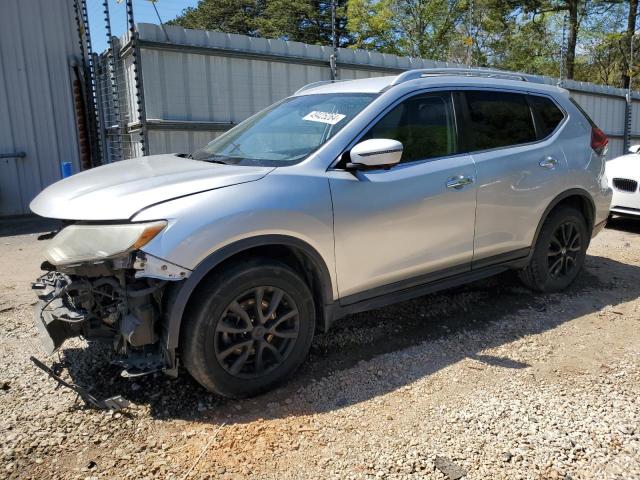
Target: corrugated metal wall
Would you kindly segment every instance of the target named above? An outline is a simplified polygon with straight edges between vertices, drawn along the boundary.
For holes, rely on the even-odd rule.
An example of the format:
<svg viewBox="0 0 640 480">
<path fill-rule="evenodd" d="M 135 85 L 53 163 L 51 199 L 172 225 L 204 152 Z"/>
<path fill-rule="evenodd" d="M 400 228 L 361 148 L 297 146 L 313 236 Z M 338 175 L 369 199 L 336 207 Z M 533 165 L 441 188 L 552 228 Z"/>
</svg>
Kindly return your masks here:
<svg viewBox="0 0 640 480">
<path fill-rule="evenodd" d="M 305 84 L 330 78 L 329 58 L 332 48 L 285 41 L 263 39 L 217 32 L 185 29 L 175 26 L 166 26 L 170 44 L 160 26 L 149 24 L 138 24 L 144 82 L 144 92 L 150 153 L 192 152 L 230 127 L 270 104 L 290 95 Z M 569 80 L 565 86 L 572 91 L 576 99 L 610 137 L 610 158 L 622 154 L 624 125 L 625 91 L 619 89 Z M 351 49 L 340 49 L 338 58 L 339 78 L 348 79 L 397 74 L 407 69 L 454 66 L 458 65 Z M 632 128 L 633 136 L 640 142 L 640 95 L 636 93 Z M 541 77 L 546 83 L 555 84 L 557 79 Z"/>
<path fill-rule="evenodd" d="M 60 161 L 69 161 L 73 163 L 75 171 L 79 171 L 79 155 L 72 83 L 73 73 L 70 66 L 81 58 L 72 0 L 2 0 L 0 6 L 0 154 L 24 152 L 24 157 L 0 159 L 0 216 L 29 214 L 28 204 L 44 187 L 60 179 Z"/>
</svg>

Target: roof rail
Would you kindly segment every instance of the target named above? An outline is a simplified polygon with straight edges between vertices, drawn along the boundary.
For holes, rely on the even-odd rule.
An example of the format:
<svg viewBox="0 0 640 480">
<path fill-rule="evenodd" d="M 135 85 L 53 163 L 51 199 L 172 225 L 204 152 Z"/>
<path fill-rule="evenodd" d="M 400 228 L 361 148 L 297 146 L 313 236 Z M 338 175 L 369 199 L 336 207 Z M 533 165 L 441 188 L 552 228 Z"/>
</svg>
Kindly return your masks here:
<svg viewBox="0 0 640 480">
<path fill-rule="evenodd" d="M 324 81 L 319 81 L 310 83 L 302 87 L 295 92 L 294 95 L 306 90 L 317 87 L 322 85 L 340 82 L 343 81 L 347 81 L 345 80 L 322 80 Z"/>
<path fill-rule="evenodd" d="M 534 76 L 523 74 L 489 69 L 467 68 L 430 68 L 426 69 L 418 69 L 406 71 L 398 75 L 388 87 L 391 87 L 411 80 L 433 76 L 439 76 L 452 75 L 472 77 L 497 78 L 502 79 L 525 81 L 537 83 L 543 83 Z"/>
</svg>

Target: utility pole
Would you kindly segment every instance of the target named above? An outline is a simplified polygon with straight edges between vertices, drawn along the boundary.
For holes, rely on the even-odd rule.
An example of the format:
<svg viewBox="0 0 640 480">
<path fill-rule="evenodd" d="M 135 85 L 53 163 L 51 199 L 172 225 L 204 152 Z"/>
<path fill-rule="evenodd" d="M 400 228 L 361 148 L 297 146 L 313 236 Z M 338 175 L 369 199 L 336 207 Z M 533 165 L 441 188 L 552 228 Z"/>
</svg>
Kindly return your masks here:
<svg viewBox="0 0 640 480">
<path fill-rule="evenodd" d="M 337 0 L 332 0 L 331 5 L 331 13 L 332 35 L 332 40 L 333 52 L 330 58 L 331 80 L 334 81 L 338 79 L 337 65 L 338 51 L 338 44 L 336 22 L 336 4 Z"/>
<path fill-rule="evenodd" d="M 464 42 L 466 46 L 465 59 L 465 65 L 471 69 L 472 63 L 473 34 L 473 27 L 474 1 L 475 0 L 469 0 L 469 4 L 467 24 L 468 24 L 467 30 L 468 36 L 465 38 Z"/>
<path fill-rule="evenodd" d="M 137 112 L 137 119 L 140 126 L 139 131 L 140 138 L 139 142 L 141 151 L 143 156 L 149 155 L 149 147 L 144 96 L 143 75 L 142 67 L 140 59 L 140 53 L 137 28 L 135 22 L 133 0 L 125 0 L 127 21 L 129 29 L 133 71 L 134 77 L 134 84 L 136 96 Z"/>
<path fill-rule="evenodd" d="M 562 37 L 561 44 L 560 56 L 559 75 L 559 79 L 557 85 L 562 86 L 564 85 L 565 69 L 566 45 L 566 38 L 567 22 L 568 16 L 566 13 L 563 17 Z"/>
<path fill-rule="evenodd" d="M 628 152 L 631 145 L 632 110 L 632 87 L 633 73 L 632 69 L 634 64 L 634 41 L 638 34 L 634 33 L 630 39 L 630 54 L 628 64 L 628 88 L 626 96 L 625 113 L 625 118 L 623 142 L 623 151 L 624 153 Z"/>
</svg>

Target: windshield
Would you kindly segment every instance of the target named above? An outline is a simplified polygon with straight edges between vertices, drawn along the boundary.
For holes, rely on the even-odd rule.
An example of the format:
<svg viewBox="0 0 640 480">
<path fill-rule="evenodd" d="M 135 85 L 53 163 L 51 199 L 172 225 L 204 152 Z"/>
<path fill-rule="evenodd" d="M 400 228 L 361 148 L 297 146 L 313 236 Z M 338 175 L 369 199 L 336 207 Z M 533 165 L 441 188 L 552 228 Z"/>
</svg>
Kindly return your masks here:
<svg viewBox="0 0 640 480">
<path fill-rule="evenodd" d="M 323 144 L 340 130 L 375 98 L 376 94 L 346 94 L 316 94 L 289 98 L 266 109 L 211 142 L 205 147 L 191 155 L 192 159 L 232 164 L 271 166 L 283 166 L 301 161 Z"/>
</svg>

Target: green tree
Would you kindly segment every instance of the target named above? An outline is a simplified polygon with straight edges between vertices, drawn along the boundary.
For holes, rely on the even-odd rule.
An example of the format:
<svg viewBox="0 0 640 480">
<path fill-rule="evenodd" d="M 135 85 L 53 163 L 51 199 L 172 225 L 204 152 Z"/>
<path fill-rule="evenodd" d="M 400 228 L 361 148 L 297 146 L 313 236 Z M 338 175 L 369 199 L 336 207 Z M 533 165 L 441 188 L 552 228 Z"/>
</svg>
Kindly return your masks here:
<svg viewBox="0 0 640 480">
<path fill-rule="evenodd" d="M 629 4 L 627 20 L 627 26 L 625 34 L 622 39 L 622 48 L 623 52 L 621 66 L 622 84 L 623 88 L 628 88 L 631 80 L 631 61 L 634 60 L 629 58 L 631 44 L 636 28 L 636 22 L 638 14 L 638 0 L 629 0 Z"/>
<path fill-rule="evenodd" d="M 333 42 L 332 34 L 331 14 L 332 4 L 331 0 L 326 1 L 312 0 L 267 0 L 263 16 L 258 20 L 259 30 L 262 37 L 279 38 L 312 44 L 329 45 Z M 336 34 L 338 46 L 342 47 L 351 45 L 352 39 L 347 29 L 346 8 L 346 0 L 336 0 Z"/>
<path fill-rule="evenodd" d="M 613 86 L 622 86 L 622 75 L 625 70 L 625 35 L 622 30 L 627 16 L 627 9 L 623 3 L 610 5 L 604 15 L 591 15 L 584 19 L 579 42 L 580 52 L 576 57 L 575 74 L 575 80 L 590 81 Z"/>
<path fill-rule="evenodd" d="M 638 0 L 337 0 L 337 39 L 340 46 L 350 46 L 387 53 L 555 76 L 559 76 L 563 18 L 567 18 L 565 74 L 569 78 L 621 86 L 628 85 L 628 61 L 630 41 L 638 12 Z M 194 28 L 328 45 L 332 44 L 331 0 L 201 0 L 196 7 L 187 9 L 171 23 Z"/>
<path fill-rule="evenodd" d="M 298 41 L 311 44 L 332 44 L 331 1 L 307 0 L 200 0 L 196 7 L 185 9 L 182 14 L 169 23 L 189 28 L 213 30 L 247 35 Z M 337 0 L 337 14 L 336 21 L 338 46 L 348 46 L 353 42 L 346 28 L 346 0 Z"/>
<path fill-rule="evenodd" d="M 200 0 L 196 7 L 190 7 L 186 9 L 177 17 L 168 23 L 182 26 L 186 28 L 210 30 L 254 36 L 259 35 L 258 26 L 258 20 L 264 12 L 264 5 L 262 1 L 250 0 Z"/>
<path fill-rule="evenodd" d="M 374 49 L 390 53 L 441 60 L 446 60 L 449 52 L 449 44 L 456 35 L 456 28 L 464 16 L 466 1 L 453 0 L 347 0 L 348 21 L 347 26 L 354 39 L 354 44 L 362 48 Z"/>
<path fill-rule="evenodd" d="M 396 54 L 400 53 L 397 43 L 397 38 L 392 30 L 393 13 L 391 7 L 393 0 L 381 0 L 377 1 L 367 0 L 348 0 L 346 6 L 347 28 L 353 39 L 353 47 L 363 49 L 378 51 L 384 53 L 389 53 Z"/>
<path fill-rule="evenodd" d="M 556 57 L 560 47 L 553 28 L 553 15 L 526 12 L 519 6 L 498 0 L 474 0 L 473 5 L 473 14 L 464 20 L 461 35 L 472 39 L 471 55 L 472 65 L 519 71 L 529 73 L 552 75 L 557 73 Z M 469 52 L 465 52 L 465 57 L 450 58 L 454 61 L 462 61 Z"/>
</svg>

